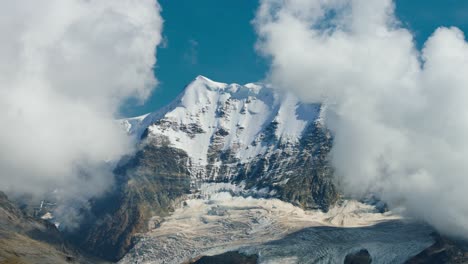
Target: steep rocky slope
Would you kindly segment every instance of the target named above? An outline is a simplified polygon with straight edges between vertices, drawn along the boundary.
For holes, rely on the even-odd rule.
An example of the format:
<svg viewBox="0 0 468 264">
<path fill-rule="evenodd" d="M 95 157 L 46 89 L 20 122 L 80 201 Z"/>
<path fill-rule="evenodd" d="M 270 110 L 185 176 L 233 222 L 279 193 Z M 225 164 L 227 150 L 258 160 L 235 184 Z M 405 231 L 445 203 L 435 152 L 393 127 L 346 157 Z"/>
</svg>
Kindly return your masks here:
<svg viewBox="0 0 468 264">
<path fill-rule="evenodd" d="M 158 147 L 152 144 L 146 144 L 136 155 L 123 160 L 115 171 L 117 179 L 116 189 L 108 196 L 98 200 L 92 201 L 92 212 L 86 212 L 87 220 L 76 233 L 70 234 L 70 238 L 90 253 L 114 261 L 120 259 L 134 244 L 135 236 L 140 232 L 148 231 L 148 220 L 153 216 L 158 215 L 163 216 L 168 214 L 172 209 L 175 201 L 190 191 L 190 178 L 186 166 L 188 160 L 186 154 L 179 150 L 165 146 Z"/>
<path fill-rule="evenodd" d="M 12 203 L 8 199 L 4 193 L 0 192 L 0 263 L 32 263 L 37 264 L 44 263 L 98 263 L 97 260 L 90 260 L 82 256 L 67 243 L 54 225 L 42 220 L 38 220 L 25 214 Z"/>
<path fill-rule="evenodd" d="M 85 218 L 89 221 L 73 238 L 92 253 L 114 260 L 121 258 L 135 243 L 139 233 L 148 231 L 148 220 L 153 216 L 166 216 L 185 195 L 196 192 L 204 182 L 228 182 L 250 191 L 249 195 L 265 197 L 275 197 L 302 207 L 327 210 L 339 197 L 332 180 L 332 171 L 326 159 L 332 143 L 331 136 L 321 122 L 321 106 L 317 104 L 303 104 L 290 94 L 279 92 L 259 84 L 231 85 L 215 82 L 199 75 L 175 101 L 162 110 L 139 117 L 119 121 L 131 137 L 136 139 L 139 151 L 134 155 L 121 161 L 115 172 L 117 181 L 116 188 L 108 197 L 92 202 L 93 212 Z"/>
</svg>

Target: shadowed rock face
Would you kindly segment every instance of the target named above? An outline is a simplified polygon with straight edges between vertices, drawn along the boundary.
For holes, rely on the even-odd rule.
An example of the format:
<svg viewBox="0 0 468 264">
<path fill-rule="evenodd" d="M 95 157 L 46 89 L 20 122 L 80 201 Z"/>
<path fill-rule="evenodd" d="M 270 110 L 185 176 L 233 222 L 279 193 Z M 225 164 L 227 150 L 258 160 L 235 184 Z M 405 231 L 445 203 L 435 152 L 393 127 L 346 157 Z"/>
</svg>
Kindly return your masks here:
<svg viewBox="0 0 468 264">
<path fill-rule="evenodd" d="M 327 157 L 332 145 L 332 140 L 328 131 L 318 124 L 314 123 L 305 130 L 299 143 L 292 147 L 293 153 L 281 152 L 261 159 L 255 163 L 245 165 L 250 169 L 247 173 L 243 172 L 239 174 L 237 180 L 246 178 L 248 184 L 257 188 L 266 188 L 276 191 L 274 197 L 306 209 L 319 209 L 326 211 L 338 200 L 339 194 L 333 182 L 333 171 L 328 161 Z M 288 179 L 284 184 L 277 184 L 276 179 Z"/>
<path fill-rule="evenodd" d="M 349 254 L 345 257 L 344 264 L 368 264 L 372 263 L 372 259 L 369 253 L 366 249 L 363 249 L 355 253 Z"/>
<path fill-rule="evenodd" d="M 433 235 L 436 241 L 432 246 L 426 249 L 406 262 L 408 264 L 455 264 L 468 263 L 468 242 L 464 241 L 456 241 L 443 237 L 438 234 L 434 233 Z"/>
<path fill-rule="evenodd" d="M 4 193 L 0 192 L 0 263 L 33 263 L 37 264 L 44 263 L 90 263 L 75 250 L 65 242 L 60 233 L 55 226 L 45 221 L 39 220 L 25 214 L 12 203 L 8 199 Z"/>
<path fill-rule="evenodd" d="M 248 256 L 241 254 L 237 252 L 227 252 L 222 254 L 214 256 L 204 256 L 199 259 L 190 263 L 195 264 L 217 264 L 221 263 L 226 264 L 256 264 L 257 262 L 258 257 L 256 255 Z"/>
<path fill-rule="evenodd" d="M 81 230 L 69 236 L 90 253 L 114 261 L 120 259 L 133 245 L 136 233 L 148 231 L 148 222 L 151 217 L 156 215 L 161 216 L 167 215 L 172 209 L 173 203 L 180 197 L 188 193 L 190 189 L 190 178 L 186 167 L 187 155 L 182 151 L 167 147 L 156 147 L 151 144 L 147 144 L 131 158 L 127 158 L 115 171 L 117 179 L 117 185 L 114 191 L 103 199 L 93 201 L 92 214 L 87 217 L 87 223 L 83 224 Z"/>
</svg>

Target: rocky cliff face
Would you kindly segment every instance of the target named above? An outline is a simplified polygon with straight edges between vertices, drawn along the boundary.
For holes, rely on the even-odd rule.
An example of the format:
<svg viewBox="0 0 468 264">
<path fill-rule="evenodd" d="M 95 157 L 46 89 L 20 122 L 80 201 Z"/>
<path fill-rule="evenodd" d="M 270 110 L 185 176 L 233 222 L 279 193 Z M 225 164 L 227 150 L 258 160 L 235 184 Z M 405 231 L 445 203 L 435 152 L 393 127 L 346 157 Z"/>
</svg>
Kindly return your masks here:
<svg viewBox="0 0 468 264">
<path fill-rule="evenodd" d="M 149 230 L 148 221 L 152 216 L 163 216 L 168 214 L 172 209 L 176 200 L 190 192 L 190 178 L 187 168 L 188 157 L 183 151 L 165 146 L 156 146 L 152 144 L 146 144 L 135 156 L 126 158 L 115 170 L 117 181 L 116 187 L 108 197 L 92 201 L 92 211 L 87 213 L 87 220 L 76 233 L 70 234 L 71 238 L 90 253 L 114 261 L 119 259 L 132 247 L 138 234 Z"/>
<path fill-rule="evenodd" d="M 111 196 L 93 202 L 93 212 L 88 218 L 90 224 L 84 226 L 75 239 L 95 254 L 115 260 L 123 256 L 134 243 L 138 233 L 148 230 L 148 220 L 153 216 L 163 216 L 171 211 L 175 202 L 187 194 L 196 192 L 200 184 L 207 182 L 231 182 L 247 190 L 254 196 L 279 198 L 305 208 L 316 208 L 327 210 L 339 197 L 332 180 L 332 171 L 326 159 L 332 143 L 332 138 L 321 122 L 321 106 L 317 104 L 306 105 L 290 94 L 278 92 L 260 84 L 232 85 L 215 82 L 199 75 L 174 102 L 162 110 L 139 117 L 119 120 L 129 134 L 137 140 L 140 150 L 133 156 L 121 161 L 116 170 L 117 184 Z"/>
</svg>

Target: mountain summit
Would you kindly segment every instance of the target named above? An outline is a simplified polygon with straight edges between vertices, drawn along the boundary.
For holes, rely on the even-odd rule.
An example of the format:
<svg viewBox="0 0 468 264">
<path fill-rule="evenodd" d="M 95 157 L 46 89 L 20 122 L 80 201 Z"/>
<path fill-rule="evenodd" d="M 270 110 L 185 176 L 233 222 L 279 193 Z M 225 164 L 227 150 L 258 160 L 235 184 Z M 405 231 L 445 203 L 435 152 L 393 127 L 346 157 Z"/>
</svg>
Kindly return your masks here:
<svg viewBox="0 0 468 264">
<path fill-rule="evenodd" d="M 274 90 L 265 85 L 249 83 L 245 85 L 231 84 L 216 82 L 200 75 L 190 83 L 179 97 L 167 107 L 159 111 L 135 118 L 125 119 L 121 121 L 129 133 L 137 137 L 148 140 L 160 145 L 166 143 L 172 147 L 185 151 L 190 158 L 192 177 L 203 180 L 208 179 L 215 180 L 236 178 L 232 169 L 221 171 L 223 165 L 233 168 L 240 164 L 246 164 L 261 156 L 282 155 L 292 154 L 310 129 L 322 127 L 320 119 L 321 109 L 320 104 L 303 104 L 293 95 L 285 92 Z M 329 137 L 325 130 L 324 137 Z"/>
</svg>

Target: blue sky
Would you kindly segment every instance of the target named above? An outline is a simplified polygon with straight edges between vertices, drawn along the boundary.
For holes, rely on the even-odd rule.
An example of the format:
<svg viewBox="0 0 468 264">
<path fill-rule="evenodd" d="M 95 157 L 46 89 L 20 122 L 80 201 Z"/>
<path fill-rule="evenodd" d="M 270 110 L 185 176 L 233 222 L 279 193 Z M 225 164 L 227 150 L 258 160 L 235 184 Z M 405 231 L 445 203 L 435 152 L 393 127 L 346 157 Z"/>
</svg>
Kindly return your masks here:
<svg viewBox="0 0 468 264">
<path fill-rule="evenodd" d="M 263 79 L 268 69 L 267 62 L 256 53 L 254 48 L 256 39 L 254 30 L 250 22 L 254 17 L 258 2 L 254 0 L 224 1 L 216 0 L 160 0 L 159 2 L 163 9 L 162 15 L 165 21 L 164 28 L 165 46 L 158 48 L 155 72 L 160 83 L 151 96 L 143 105 L 132 102 L 127 103 L 121 110 L 123 116 L 134 116 L 157 110 L 172 101 L 184 88 L 190 81 L 200 74 L 218 81 L 244 83 L 257 81 Z M 415 34 L 418 47 L 422 46 L 424 42 L 438 26 L 456 26 L 468 33 L 468 1 L 462 0 L 397 0 L 397 14 L 407 28 L 411 29 Z"/>
</svg>

